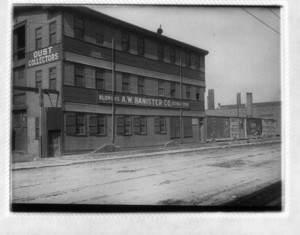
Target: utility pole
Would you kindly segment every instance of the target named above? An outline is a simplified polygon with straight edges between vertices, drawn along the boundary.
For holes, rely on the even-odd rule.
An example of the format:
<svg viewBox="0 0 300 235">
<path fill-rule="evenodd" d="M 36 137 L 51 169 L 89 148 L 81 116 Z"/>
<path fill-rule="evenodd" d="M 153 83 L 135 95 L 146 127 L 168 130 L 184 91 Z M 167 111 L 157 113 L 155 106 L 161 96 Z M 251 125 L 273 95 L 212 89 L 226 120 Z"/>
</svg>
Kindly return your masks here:
<svg viewBox="0 0 300 235">
<path fill-rule="evenodd" d="M 40 106 L 39 121 L 39 157 L 42 158 L 42 151 L 43 153 L 42 149 L 43 145 L 42 147 L 42 128 L 43 112 L 44 100 L 43 93 L 43 89 L 41 88 L 39 88 L 39 102 Z"/>
<path fill-rule="evenodd" d="M 182 60 L 180 57 L 180 144 L 184 143 L 183 142 L 183 135 L 182 120 Z"/>
<path fill-rule="evenodd" d="M 111 142 L 114 143 L 115 141 L 115 60 L 114 39 L 112 39 L 112 124 L 111 128 L 112 132 Z"/>
</svg>

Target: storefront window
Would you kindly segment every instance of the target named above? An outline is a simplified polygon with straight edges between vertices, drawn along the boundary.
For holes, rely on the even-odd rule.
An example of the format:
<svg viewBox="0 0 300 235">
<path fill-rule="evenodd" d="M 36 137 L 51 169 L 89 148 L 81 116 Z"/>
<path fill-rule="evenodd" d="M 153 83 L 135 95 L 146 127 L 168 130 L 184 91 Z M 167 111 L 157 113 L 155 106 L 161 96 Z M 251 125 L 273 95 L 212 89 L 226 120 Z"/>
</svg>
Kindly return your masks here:
<svg viewBox="0 0 300 235">
<path fill-rule="evenodd" d="M 130 135 L 131 133 L 131 117 L 129 116 L 120 116 L 122 117 L 117 117 L 117 134 L 122 135 Z"/>
<path fill-rule="evenodd" d="M 146 117 L 134 117 L 133 120 L 133 124 L 134 134 L 145 134 L 147 133 L 146 128 Z"/>
<path fill-rule="evenodd" d="M 100 135 L 105 136 L 106 134 L 106 119 L 104 115 L 95 114 L 91 114 L 89 117 L 89 133 L 92 135 Z"/>
<path fill-rule="evenodd" d="M 163 134 L 166 133 L 166 121 L 164 117 L 158 117 L 154 119 L 155 131 L 155 133 L 159 134 Z"/>
<path fill-rule="evenodd" d="M 85 135 L 86 133 L 86 119 L 84 114 L 82 113 L 68 113 L 66 116 L 66 133 L 69 135 Z"/>
</svg>

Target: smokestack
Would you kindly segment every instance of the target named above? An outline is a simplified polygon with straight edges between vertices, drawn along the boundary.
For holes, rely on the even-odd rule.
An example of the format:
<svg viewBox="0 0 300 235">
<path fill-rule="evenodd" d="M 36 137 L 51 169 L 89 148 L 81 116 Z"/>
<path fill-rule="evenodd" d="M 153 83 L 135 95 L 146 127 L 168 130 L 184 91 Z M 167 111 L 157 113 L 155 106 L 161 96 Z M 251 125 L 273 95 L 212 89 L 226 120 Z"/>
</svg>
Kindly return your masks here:
<svg viewBox="0 0 300 235">
<path fill-rule="evenodd" d="M 207 98 L 208 104 L 208 110 L 214 110 L 215 108 L 214 93 L 214 89 L 208 89 L 208 94 Z"/>
<path fill-rule="evenodd" d="M 237 93 L 237 117 L 239 117 L 239 111 L 241 103 L 241 93 Z"/>
<path fill-rule="evenodd" d="M 252 93 L 246 93 L 246 111 L 247 117 L 252 117 L 252 113 L 253 115 L 252 110 Z"/>
</svg>

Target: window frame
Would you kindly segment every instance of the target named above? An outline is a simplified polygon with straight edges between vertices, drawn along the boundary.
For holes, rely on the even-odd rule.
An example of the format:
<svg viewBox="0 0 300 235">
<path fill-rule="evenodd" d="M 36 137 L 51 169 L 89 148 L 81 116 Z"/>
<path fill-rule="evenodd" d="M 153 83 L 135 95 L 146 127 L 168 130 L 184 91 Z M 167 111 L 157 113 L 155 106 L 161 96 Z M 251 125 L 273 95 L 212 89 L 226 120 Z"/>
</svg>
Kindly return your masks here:
<svg viewBox="0 0 300 235">
<path fill-rule="evenodd" d="M 185 54 L 185 64 L 187 68 L 190 68 L 191 66 L 191 53 L 188 51 L 186 51 Z"/>
<path fill-rule="evenodd" d="M 122 31 L 121 34 L 121 50 L 125 52 L 128 52 L 130 49 L 130 33 L 125 31 Z"/>
<path fill-rule="evenodd" d="M 171 64 L 175 64 L 176 62 L 176 48 L 174 46 L 170 46 L 169 55 L 169 59 Z"/>
<path fill-rule="evenodd" d="M 196 70 L 200 70 L 200 55 L 195 54 L 195 68 Z"/>
<path fill-rule="evenodd" d="M 138 94 L 140 94 L 144 95 L 145 93 L 145 77 L 141 76 L 138 76 Z"/>
<path fill-rule="evenodd" d="M 157 57 L 159 61 L 164 61 L 165 52 L 164 48 L 164 44 L 160 43 L 158 43 L 157 46 Z"/>
<path fill-rule="evenodd" d="M 39 117 L 35 117 L 35 140 L 39 140 L 40 138 L 40 123 L 39 125 L 40 118 Z"/>
<path fill-rule="evenodd" d="M 141 36 L 138 36 L 137 39 L 137 54 L 140 56 L 144 56 L 145 52 L 145 38 Z"/>
<path fill-rule="evenodd" d="M 101 45 L 105 44 L 104 43 L 104 29 L 103 31 L 104 26 L 100 23 L 97 23 L 96 28 L 95 36 L 95 40 L 96 44 Z"/>
<path fill-rule="evenodd" d="M 130 75 L 127 73 L 122 73 L 122 92 L 129 93 L 130 89 Z"/>
<path fill-rule="evenodd" d="M 89 131 L 89 135 L 94 136 L 107 136 L 107 122 L 106 115 L 104 114 L 97 114 L 93 113 L 89 115 L 89 125 L 88 123 Z M 95 125 L 92 126 L 91 124 L 91 118 L 96 118 L 96 125 Z M 91 126 L 96 128 L 97 130 L 96 134 L 95 132 L 91 132 Z M 103 127 L 103 132 L 101 132 L 102 128 L 100 127 Z"/>
<path fill-rule="evenodd" d="M 74 86 L 79 87 L 85 87 L 85 66 L 80 64 L 74 64 Z M 81 79 L 82 81 L 82 85 L 79 85 L 78 79 Z M 77 72 L 80 70 L 82 70 L 82 74 Z"/>
<path fill-rule="evenodd" d="M 85 23 L 83 18 L 81 17 L 74 17 L 74 38 L 82 40 L 84 39 L 84 23 Z"/>
<path fill-rule="evenodd" d="M 196 86 L 195 98 L 196 100 L 200 100 L 200 87 Z"/>
<path fill-rule="evenodd" d="M 50 67 L 49 70 L 49 89 L 54 90 L 56 90 L 57 88 L 57 71 L 56 66 L 52 66 L 54 67 Z M 55 70 L 55 78 L 52 77 L 51 74 L 52 76 L 51 70 L 55 69 L 53 70 Z M 54 89 L 52 87 L 52 85 L 51 87 L 53 80 L 55 83 Z"/>
<path fill-rule="evenodd" d="M 127 115 L 123 115 L 125 116 L 118 116 L 116 120 L 117 130 L 117 134 L 120 135 L 127 136 L 132 135 L 132 120 L 131 116 Z M 126 132 L 126 126 L 128 126 L 128 132 Z M 127 124 L 126 122 L 127 120 Z"/>
<path fill-rule="evenodd" d="M 105 70 L 103 69 L 97 68 L 95 71 L 95 88 L 99 90 L 105 90 Z M 102 83 L 102 87 L 97 85 L 100 84 Z M 99 75 L 100 75 L 101 73 L 101 76 L 96 76 Z"/>
<path fill-rule="evenodd" d="M 85 113 L 75 112 L 68 112 L 70 113 L 66 113 L 65 120 L 65 129 L 66 135 L 71 136 L 87 136 L 87 126 L 86 115 Z M 74 124 L 69 124 L 68 121 L 68 117 L 71 117 L 72 115 L 75 120 L 74 119 Z M 70 126 L 74 128 L 74 132 L 68 132 L 68 126 Z M 83 124 L 81 123 L 79 123 L 79 116 L 82 116 L 83 120 Z M 83 126 L 83 133 L 81 133 L 79 132 L 80 126 Z"/>
<path fill-rule="evenodd" d="M 159 117 L 155 117 L 154 120 L 154 133 L 157 134 L 165 134 L 167 133 L 166 128 L 166 118 L 161 116 Z"/>
<path fill-rule="evenodd" d="M 185 86 L 186 90 L 185 94 L 186 92 L 185 96 L 186 94 L 186 99 L 191 99 L 191 85 L 187 84 Z"/>
<path fill-rule="evenodd" d="M 170 85 L 170 97 L 175 98 L 176 96 L 176 83 L 175 82 L 171 82 Z"/>
<path fill-rule="evenodd" d="M 133 130 L 133 134 L 140 135 L 147 135 L 147 120 L 146 116 L 135 116 L 132 118 L 133 122 L 133 126 L 132 124 Z M 144 126 L 144 131 L 143 129 Z"/>
<path fill-rule="evenodd" d="M 43 86 L 43 75 L 42 70 L 36 70 L 35 73 L 35 87 L 38 88 L 42 88 Z M 37 75 L 40 73 L 40 76 Z M 40 78 L 40 80 L 37 79 Z M 40 86 L 37 85 L 40 84 Z"/>
<path fill-rule="evenodd" d="M 158 80 L 158 96 L 160 96 L 164 97 L 165 96 L 164 81 L 160 80 Z M 161 93 L 162 91 L 162 95 Z"/>
<path fill-rule="evenodd" d="M 50 22 L 49 25 L 49 45 L 53 45 L 57 43 L 57 26 L 56 21 L 52 21 L 54 22 Z M 55 27 L 54 33 L 53 31 L 52 33 L 52 29 L 51 27 L 53 24 Z M 55 38 L 54 42 L 52 41 L 54 37 L 54 40 Z"/>
<path fill-rule="evenodd" d="M 40 26 L 41 27 L 37 27 L 35 30 L 35 49 L 37 50 L 42 49 L 43 45 L 42 47 L 42 27 Z M 37 31 L 40 30 L 40 32 Z"/>
</svg>

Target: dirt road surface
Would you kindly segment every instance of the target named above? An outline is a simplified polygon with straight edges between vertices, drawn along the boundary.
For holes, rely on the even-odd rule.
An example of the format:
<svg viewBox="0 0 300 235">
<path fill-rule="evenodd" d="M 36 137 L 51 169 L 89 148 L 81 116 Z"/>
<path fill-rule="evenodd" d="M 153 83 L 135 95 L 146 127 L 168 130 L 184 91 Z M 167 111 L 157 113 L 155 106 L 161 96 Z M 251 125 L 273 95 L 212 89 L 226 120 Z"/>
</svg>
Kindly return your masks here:
<svg viewBox="0 0 300 235">
<path fill-rule="evenodd" d="M 269 144 L 211 150 L 137 158 L 128 158 L 113 160 L 93 162 L 64 166 L 40 168 L 36 169 L 16 170 L 12 171 L 12 203 L 98 204 L 152 205 L 207 205 L 212 206 L 222 204 L 252 193 L 277 182 L 281 180 L 281 143 L 275 144 Z"/>
</svg>

